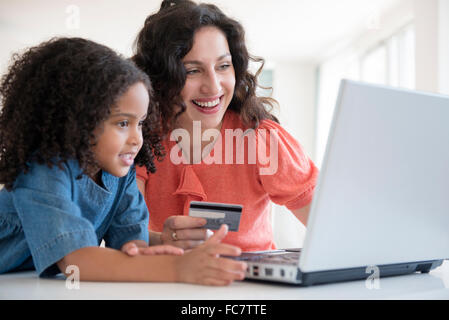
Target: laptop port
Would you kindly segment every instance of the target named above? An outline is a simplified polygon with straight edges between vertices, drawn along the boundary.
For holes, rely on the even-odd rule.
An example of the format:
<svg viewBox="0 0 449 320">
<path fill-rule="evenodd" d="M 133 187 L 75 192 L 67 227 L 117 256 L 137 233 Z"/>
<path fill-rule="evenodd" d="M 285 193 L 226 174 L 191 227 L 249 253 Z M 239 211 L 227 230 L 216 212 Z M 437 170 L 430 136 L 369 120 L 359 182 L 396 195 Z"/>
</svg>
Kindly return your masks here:
<svg viewBox="0 0 449 320">
<path fill-rule="evenodd" d="M 284 269 L 280 269 L 280 273 L 281 277 L 284 277 L 285 276 L 285 272 Z"/>
<path fill-rule="evenodd" d="M 259 274 L 259 270 L 258 266 L 253 266 L 253 274 L 254 276 L 258 276 Z"/>
<path fill-rule="evenodd" d="M 268 276 L 272 276 L 273 274 L 273 269 L 271 268 L 265 268 L 265 275 Z"/>
<path fill-rule="evenodd" d="M 429 264 L 419 264 L 416 269 L 416 271 L 418 271 L 422 273 L 429 273 L 430 270 L 432 266 L 432 263 L 427 263 Z"/>
</svg>

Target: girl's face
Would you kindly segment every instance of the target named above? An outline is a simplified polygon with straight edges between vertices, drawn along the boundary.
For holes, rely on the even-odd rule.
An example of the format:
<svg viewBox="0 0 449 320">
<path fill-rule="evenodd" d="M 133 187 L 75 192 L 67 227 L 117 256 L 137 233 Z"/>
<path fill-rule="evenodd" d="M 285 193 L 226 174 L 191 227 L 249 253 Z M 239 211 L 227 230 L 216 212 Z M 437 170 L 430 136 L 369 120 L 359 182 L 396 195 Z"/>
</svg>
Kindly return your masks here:
<svg viewBox="0 0 449 320">
<path fill-rule="evenodd" d="M 185 85 L 181 92 L 181 97 L 186 106 L 186 111 L 182 113 L 178 119 L 178 124 L 184 128 L 192 128 L 192 121 L 201 121 L 201 129 L 220 128 L 223 117 L 233 97 L 235 85 L 235 74 L 231 56 L 227 40 L 225 35 L 222 31 L 215 27 L 203 27 L 196 31 L 194 36 L 192 48 L 183 59 L 183 63 L 185 67 L 187 74 Z"/>
<path fill-rule="evenodd" d="M 93 148 L 93 152 L 96 160 L 100 168 L 117 177 L 122 177 L 127 174 L 143 144 L 142 131 L 142 124 L 147 115 L 149 100 L 148 92 L 145 86 L 140 82 L 131 86 L 118 100 L 117 106 L 112 109 L 109 117 L 94 133 L 97 139 L 97 143 Z"/>
</svg>

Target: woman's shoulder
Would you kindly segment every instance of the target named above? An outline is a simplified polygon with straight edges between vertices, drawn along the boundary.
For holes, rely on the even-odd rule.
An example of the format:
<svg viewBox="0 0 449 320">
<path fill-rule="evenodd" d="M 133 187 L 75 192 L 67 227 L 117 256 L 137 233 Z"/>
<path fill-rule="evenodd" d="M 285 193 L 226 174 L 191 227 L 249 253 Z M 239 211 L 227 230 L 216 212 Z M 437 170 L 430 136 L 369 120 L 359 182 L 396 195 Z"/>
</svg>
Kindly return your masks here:
<svg viewBox="0 0 449 320">
<path fill-rule="evenodd" d="M 264 119 L 262 120 L 261 120 L 257 129 L 258 130 L 279 130 L 283 132 L 287 132 L 287 130 L 279 123 L 273 120 L 269 119 Z"/>
<path fill-rule="evenodd" d="M 242 118 L 240 114 L 234 110 L 228 109 L 225 114 L 223 122 L 223 125 L 227 128 L 237 129 L 237 128 L 245 130 L 254 129 L 245 123 Z M 280 124 L 270 119 L 264 119 L 259 122 L 259 125 L 254 130 L 262 129 L 279 128 L 285 131 Z"/>
<path fill-rule="evenodd" d="M 224 124 L 226 128 L 240 128 L 246 130 L 251 128 L 245 124 L 240 115 L 240 114 L 233 110 L 227 109 L 224 119 Z M 283 131 L 287 130 L 277 122 L 273 120 L 269 119 L 264 119 L 259 122 L 259 125 L 255 128 L 256 132 L 258 130 L 264 129 L 266 130 L 275 129 Z"/>
<path fill-rule="evenodd" d="M 225 114 L 223 120 L 223 127 L 226 129 L 234 129 L 241 128 L 241 129 L 245 128 L 245 126 L 240 116 L 240 114 L 233 110 L 229 109 L 228 109 Z"/>
<path fill-rule="evenodd" d="M 271 145 L 276 142 L 278 147 L 278 153 L 286 153 L 295 152 L 300 154 L 304 153 L 303 147 L 297 138 L 287 129 L 277 122 L 269 119 L 266 119 L 261 121 L 259 126 L 256 130 L 256 137 L 259 143 L 265 143 Z"/>
</svg>

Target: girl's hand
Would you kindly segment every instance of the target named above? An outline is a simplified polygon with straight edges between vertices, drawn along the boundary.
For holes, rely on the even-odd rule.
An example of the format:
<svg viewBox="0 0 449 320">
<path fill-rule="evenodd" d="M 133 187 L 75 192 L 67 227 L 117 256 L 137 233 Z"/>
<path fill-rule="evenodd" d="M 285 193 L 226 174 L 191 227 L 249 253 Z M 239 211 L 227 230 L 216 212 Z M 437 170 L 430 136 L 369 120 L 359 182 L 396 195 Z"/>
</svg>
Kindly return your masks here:
<svg viewBox="0 0 449 320">
<path fill-rule="evenodd" d="M 163 230 L 160 237 L 162 243 L 171 245 L 185 249 L 192 249 L 204 243 L 213 233 L 211 230 L 200 228 L 208 222 L 204 219 L 187 216 L 172 216 L 167 218 L 164 224 Z"/>
<path fill-rule="evenodd" d="M 170 245 L 161 245 L 149 246 L 143 241 L 131 241 L 126 243 L 122 246 L 121 251 L 125 253 L 130 256 L 143 255 L 182 255 L 184 252 L 184 250 Z"/>
<path fill-rule="evenodd" d="M 201 245 L 187 252 L 178 258 L 175 266 L 177 281 L 181 282 L 194 283 L 208 285 L 229 285 L 235 280 L 240 280 L 244 279 L 245 271 L 247 267 L 246 263 L 226 258 L 220 257 L 220 255 L 233 256 L 239 256 L 241 253 L 241 249 L 235 246 L 220 243 L 222 239 L 226 236 L 228 228 L 227 225 L 222 225 L 216 233 Z"/>
</svg>

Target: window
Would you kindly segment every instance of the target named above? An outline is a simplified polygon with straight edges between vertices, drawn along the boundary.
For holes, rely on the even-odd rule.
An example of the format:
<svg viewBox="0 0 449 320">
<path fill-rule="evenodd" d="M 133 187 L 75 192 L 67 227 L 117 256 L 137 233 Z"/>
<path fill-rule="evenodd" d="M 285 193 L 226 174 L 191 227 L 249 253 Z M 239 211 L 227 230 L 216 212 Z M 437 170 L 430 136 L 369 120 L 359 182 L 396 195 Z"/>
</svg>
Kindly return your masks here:
<svg viewBox="0 0 449 320">
<path fill-rule="evenodd" d="M 386 45 L 382 44 L 367 54 L 362 58 L 361 67 L 361 79 L 366 82 L 381 84 L 386 84 L 388 67 L 387 66 L 387 50 Z"/>
<path fill-rule="evenodd" d="M 361 59 L 362 67 L 360 80 L 367 82 L 401 87 L 413 89 L 415 85 L 415 54 L 414 30 L 413 25 L 409 25 L 393 36 L 382 42 L 372 50 L 368 51 Z"/>
<path fill-rule="evenodd" d="M 378 43 L 374 46 L 361 52 L 349 49 L 342 53 L 327 60 L 319 66 L 318 77 L 318 89 L 316 139 L 316 163 L 320 168 L 324 154 L 328 135 L 334 109 L 337 98 L 340 81 L 344 78 L 348 79 L 407 88 L 414 89 L 415 85 L 415 33 L 413 24 L 409 24 L 390 37 Z"/>
<path fill-rule="evenodd" d="M 256 92 L 257 96 L 270 97 L 272 96 L 272 89 L 271 89 L 273 85 L 273 70 L 264 68 L 259 75 L 258 80 L 258 85 L 260 85 L 256 88 Z"/>
</svg>

